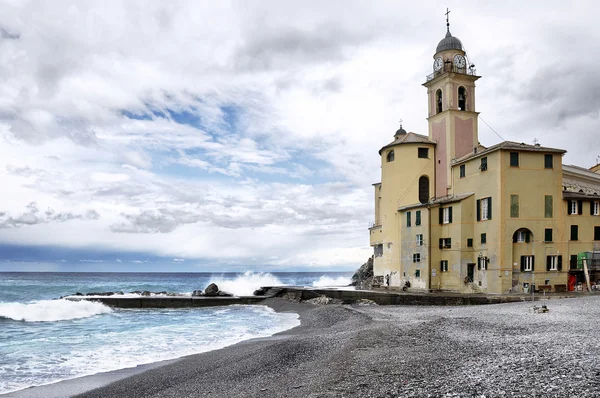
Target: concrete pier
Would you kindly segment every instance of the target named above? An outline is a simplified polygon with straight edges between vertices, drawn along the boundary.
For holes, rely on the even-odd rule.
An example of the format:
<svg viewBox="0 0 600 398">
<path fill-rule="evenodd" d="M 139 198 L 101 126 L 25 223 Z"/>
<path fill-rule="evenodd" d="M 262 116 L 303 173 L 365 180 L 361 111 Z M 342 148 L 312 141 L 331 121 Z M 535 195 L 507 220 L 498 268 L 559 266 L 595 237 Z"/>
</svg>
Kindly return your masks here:
<svg viewBox="0 0 600 398">
<path fill-rule="evenodd" d="M 78 301 L 83 300 L 100 302 L 111 307 L 124 308 L 173 308 L 221 306 L 239 304 L 245 305 L 252 304 L 258 304 L 266 298 L 275 297 L 282 297 L 293 300 L 302 301 L 324 296 L 342 301 L 347 304 L 352 304 L 359 300 L 370 300 L 380 305 L 436 305 L 440 306 L 493 304 L 524 301 L 532 300 L 530 295 L 494 295 L 472 294 L 400 292 L 375 290 L 358 290 L 327 288 L 315 288 L 296 286 L 283 286 L 281 287 L 266 287 L 262 289 L 267 293 L 262 296 L 214 297 L 149 296 L 131 297 L 108 296 L 102 297 L 70 296 L 68 300 Z M 537 295 L 536 300 L 542 297 Z M 555 296 L 556 299 L 564 296 Z"/>
</svg>

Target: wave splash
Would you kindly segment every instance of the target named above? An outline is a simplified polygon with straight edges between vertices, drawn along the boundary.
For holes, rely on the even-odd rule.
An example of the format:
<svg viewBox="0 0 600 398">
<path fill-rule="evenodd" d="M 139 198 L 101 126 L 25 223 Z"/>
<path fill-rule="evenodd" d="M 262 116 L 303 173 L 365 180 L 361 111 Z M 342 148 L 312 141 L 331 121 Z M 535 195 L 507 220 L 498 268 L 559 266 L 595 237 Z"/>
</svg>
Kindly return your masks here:
<svg viewBox="0 0 600 398">
<path fill-rule="evenodd" d="M 51 300 L 43 300 L 26 304 L 22 303 L 0 303 L 0 318 L 13 319 L 11 320 L 30 322 L 50 322 L 85 318 L 112 312 L 110 308 L 101 303 L 85 301 Z"/>
<path fill-rule="evenodd" d="M 285 284 L 276 277 L 269 273 L 247 271 L 243 274 L 239 275 L 234 279 L 217 278 L 210 282 L 216 283 L 220 290 L 238 296 L 249 296 L 253 295 L 254 291 L 263 286 L 281 286 Z"/>
<path fill-rule="evenodd" d="M 313 287 L 335 287 L 344 286 L 342 287 L 348 286 L 352 282 L 350 277 L 341 276 L 337 277 L 321 276 L 319 279 L 313 282 Z"/>
</svg>

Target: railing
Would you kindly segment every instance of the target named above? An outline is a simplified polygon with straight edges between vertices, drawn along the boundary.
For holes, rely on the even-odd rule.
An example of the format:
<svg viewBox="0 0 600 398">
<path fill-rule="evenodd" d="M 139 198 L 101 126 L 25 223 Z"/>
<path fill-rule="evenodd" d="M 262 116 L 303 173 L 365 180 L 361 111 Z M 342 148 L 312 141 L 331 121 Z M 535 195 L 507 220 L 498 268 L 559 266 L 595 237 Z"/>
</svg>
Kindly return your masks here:
<svg viewBox="0 0 600 398">
<path fill-rule="evenodd" d="M 458 68 L 451 63 L 447 63 L 443 68 L 438 71 L 436 71 L 431 74 L 426 76 L 426 82 L 430 81 L 439 76 L 447 72 L 457 73 L 462 74 L 476 76 L 476 68 Z"/>
<path fill-rule="evenodd" d="M 374 228 L 381 227 L 381 221 L 376 221 L 378 220 L 371 222 L 369 222 L 369 229 Z"/>
</svg>

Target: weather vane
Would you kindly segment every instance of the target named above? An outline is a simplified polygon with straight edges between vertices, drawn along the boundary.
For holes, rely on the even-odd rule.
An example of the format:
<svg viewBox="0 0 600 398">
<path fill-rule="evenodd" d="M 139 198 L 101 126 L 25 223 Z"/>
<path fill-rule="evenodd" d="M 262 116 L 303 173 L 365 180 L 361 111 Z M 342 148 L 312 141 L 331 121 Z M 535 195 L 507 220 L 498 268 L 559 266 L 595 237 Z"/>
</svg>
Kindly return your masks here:
<svg viewBox="0 0 600 398">
<path fill-rule="evenodd" d="M 400 125 L 400 129 L 402 129 L 403 118 L 402 120 L 402 117 L 399 121 Z"/>
</svg>

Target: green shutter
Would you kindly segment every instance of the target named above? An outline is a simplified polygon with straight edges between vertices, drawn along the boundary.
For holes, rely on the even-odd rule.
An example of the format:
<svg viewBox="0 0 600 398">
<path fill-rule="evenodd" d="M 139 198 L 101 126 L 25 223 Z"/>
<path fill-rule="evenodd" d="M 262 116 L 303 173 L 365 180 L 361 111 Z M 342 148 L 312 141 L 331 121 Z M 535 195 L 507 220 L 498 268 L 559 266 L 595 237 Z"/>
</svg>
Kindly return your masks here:
<svg viewBox="0 0 600 398">
<path fill-rule="evenodd" d="M 533 272 L 535 269 L 535 256 L 531 256 L 531 271 Z"/>
<path fill-rule="evenodd" d="M 525 270 L 525 256 L 521 256 L 521 269 L 520 267 L 521 272 L 524 272 Z"/>
<path fill-rule="evenodd" d="M 583 214 L 583 209 L 582 211 L 583 206 L 583 202 L 584 201 L 580 200 L 578 202 L 578 214 L 581 215 Z"/>
<path fill-rule="evenodd" d="M 476 209 L 477 221 L 480 221 L 481 219 L 481 200 L 477 200 L 476 203 Z"/>
<path fill-rule="evenodd" d="M 600 226 L 595 226 L 594 229 L 594 240 L 600 240 Z"/>
<path fill-rule="evenodd" d="M 510 206 L 510 217 L 513 218 L 518 218 L 519 216 L 519 195 L 511 195 L 510 198 L 511 203 Z"/>
<path fill-rule="evenodd" d="M 450 206 L 448 211 L 449 213 L 449 223 L 452 223 L 452 206 Z"/>
<path fill-rule="evenodd" d="M 545 229 L 545 234 L 544 241 L 547 242 L 552 242 L 553 238 L 552 235 L 553 230 L 551 229 Z"/>
<path fill-rule="evenodd" d="M 569 240 L 577 241 L 578 239 L 578 225 L 571 225 L 570 231 L 571 233 L 571 239 Z"/>
<path fill-rule="evenodd" d="M 406 225 L 407 227 L 411 227 L 411 212 L 407 212 L 406 215 L 407 216 L 406 221 Z"/>
<path fill-rule="evenodd" d="M 562 271 L 562 255 L 558 255 L 557 258 L 558 263 L 557 266 L 558 271 Z"/>
<path fill-rule="evenodd" d="M 439 210 L 439 224 L 443 224 L 443 208 L 440 207 Z"/>
<path fill-rule="evenodd" d="M 417 210 L 416 213 L 415 225 L 417 226 L 421 225 L 421 211 L 419 210 Z"/>
<path fill-rule="evenodd" d="M 551 257 L 553 256 L 548 255 L 547 257 L 546 266 L 546 270 L 549 271 L 550 271 L 551 267 L 551 260 L 552 262 Z"/>
<path fill-rule="evenodd" d="M 553 216 L 553 196 L 551 195 L 545 195 L 545 218 L 552 218 Z"/>
<path fill-rule="evenodd" d="M 488 220 L 491 220 L 492 218 L 492 197 L 489 197 L 488 200 Z"/>
</svg>

